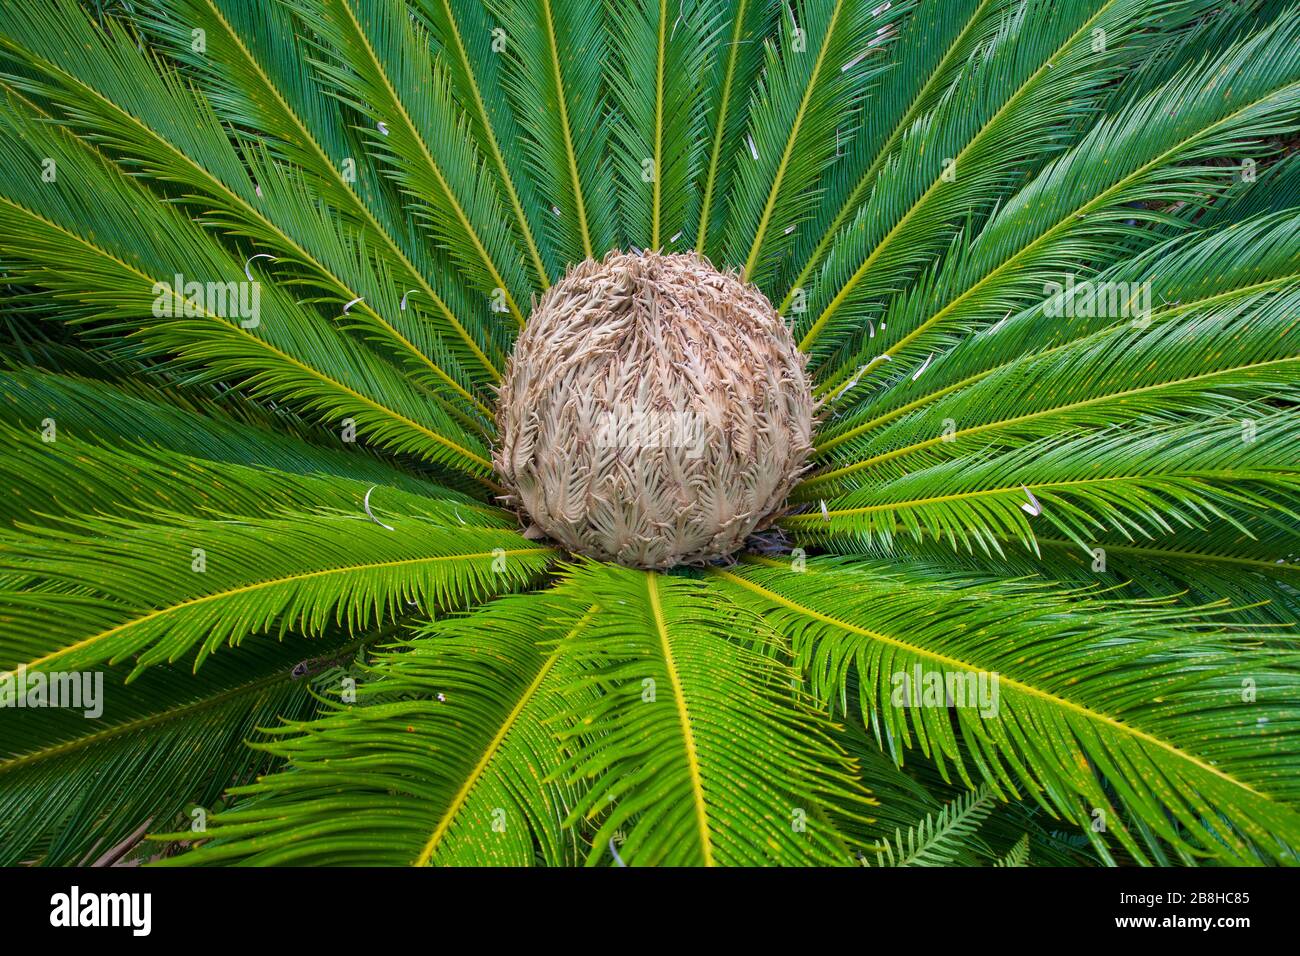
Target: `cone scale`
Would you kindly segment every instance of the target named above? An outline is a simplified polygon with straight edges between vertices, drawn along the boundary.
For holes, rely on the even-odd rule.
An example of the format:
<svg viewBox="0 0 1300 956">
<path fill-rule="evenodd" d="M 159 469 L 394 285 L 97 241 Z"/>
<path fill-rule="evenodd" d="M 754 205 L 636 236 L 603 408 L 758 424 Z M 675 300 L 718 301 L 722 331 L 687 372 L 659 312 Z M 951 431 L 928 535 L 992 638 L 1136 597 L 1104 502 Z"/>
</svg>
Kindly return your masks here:
<svg viewBox="0 0 1300 956">
<path fill-rule="evenodd" d="M 571 552 L 635 567 L 663 569 L 683 564 L 702 564 L 738 551 L 752 533 L 763 530 L 779 515 L 811 449 L 814 405 L 804 361 L 781 317 L 759 290 L 696 254 L 610 253 L 600 263 L 590 259 L 577 265 L 542 297 L 517 341 L 504 377 L 497 414 L 499 441 L 493 464 L 532 536 L 549 538 Z"/>
</svg>

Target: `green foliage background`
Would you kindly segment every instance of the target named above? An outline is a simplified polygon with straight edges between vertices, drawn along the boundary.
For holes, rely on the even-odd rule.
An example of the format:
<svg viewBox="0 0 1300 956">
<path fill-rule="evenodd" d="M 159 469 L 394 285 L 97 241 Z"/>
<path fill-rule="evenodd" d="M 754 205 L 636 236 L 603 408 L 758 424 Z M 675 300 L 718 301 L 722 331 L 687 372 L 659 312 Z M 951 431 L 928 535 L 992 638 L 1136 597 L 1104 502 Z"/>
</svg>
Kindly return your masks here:
<svg viewBox="0 0 1300 956">
<path fill-rule="evenodd" d="M 168 864 L 859 865 L 1295 864 L 1300 838 L 1300 563 L 1300 332 L 1300 9 L 1290 2 L 1181 0 L 275 0 L 25 0 L 0 4 L 0 409 L 0 672 L 105 670 L 105 712 L 0 709 L 0 863 L 72 864 L 120 858 L 146 829 L 159 838 L 142 853 Z M 616 247 L 698 251 L 754 281 L 790 319 L 826 403 L 812 468 L 781 525 L 788 542 L 715 567 L 652 574 L 588 562 L 520 536 L 491 476 L 494 386 L 533 301 L 573 263 Z M 997 672 L 997 712 L 894 701 L 894 676 Z M 1043 290 L 1066 277 L 1149 288 L 1150 315 L 1058 314 Z M 256 325 L 166 290 L 174 280 L 240 282 L 261 282 Z"/>
</svg>

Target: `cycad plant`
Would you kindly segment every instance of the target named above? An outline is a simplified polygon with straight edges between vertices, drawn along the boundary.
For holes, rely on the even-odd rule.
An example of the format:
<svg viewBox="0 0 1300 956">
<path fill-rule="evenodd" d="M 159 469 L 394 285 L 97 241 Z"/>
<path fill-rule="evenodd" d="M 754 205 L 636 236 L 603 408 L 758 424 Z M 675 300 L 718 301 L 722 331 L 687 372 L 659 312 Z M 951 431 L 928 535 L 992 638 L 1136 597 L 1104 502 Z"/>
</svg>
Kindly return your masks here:
<svg viewBox="0 0 1300 956">
<path fill-rule="evenodd" d="M 1300 162 L 1300 7 L 1263 0 L 220 0 L 18 0 L 0 5 L 0 266 L 4 276 L 0 508 L 0 859 L 7 863 L 500 864 L 1292 864 L 1300 843 L 1300 563 Z"/>
</svg>

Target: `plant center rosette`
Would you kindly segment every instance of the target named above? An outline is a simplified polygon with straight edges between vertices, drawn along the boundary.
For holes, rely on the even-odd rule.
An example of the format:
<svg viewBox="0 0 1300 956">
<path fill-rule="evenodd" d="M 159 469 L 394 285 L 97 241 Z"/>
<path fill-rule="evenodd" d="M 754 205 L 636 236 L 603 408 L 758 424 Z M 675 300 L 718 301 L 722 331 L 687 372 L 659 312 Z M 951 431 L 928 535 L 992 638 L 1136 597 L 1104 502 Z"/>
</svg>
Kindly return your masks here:
<svg viewBox="0 0 1300 956">
<path fill-rule="evenodd" d="M 766 528 L 779 514 L 810 453 L 815 406 L 804 362 L 787 327 L 765 295 L 733 274 L 718 271 L 699 254 L 609 253 L 603 261 L 584 260 L 544 294 L 517 341 L 503 380 L 497 416 L 499 443 L 493 461 L 514 505 L 530 521 L 529 534 L 548 537 L 570 551 L 635 567 L 665 569 L 681 564 L 702 564 L 740 549 L 749 535 Z"/>
</svg>

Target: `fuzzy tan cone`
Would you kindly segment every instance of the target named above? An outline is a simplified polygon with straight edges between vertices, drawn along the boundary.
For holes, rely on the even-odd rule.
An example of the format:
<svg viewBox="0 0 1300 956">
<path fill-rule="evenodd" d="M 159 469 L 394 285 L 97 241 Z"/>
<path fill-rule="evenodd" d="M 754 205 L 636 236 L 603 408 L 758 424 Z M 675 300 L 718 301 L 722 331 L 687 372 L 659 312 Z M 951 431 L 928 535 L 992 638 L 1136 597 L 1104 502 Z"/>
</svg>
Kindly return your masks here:
<svg viewBox="0 0 1300 956">
<path fill-rule="evenodd" d="M 739 550 L 749 535 L 768 526 L 781 511 L 810 451 L 815 409 L 804 361 L 781 317 L 762 293 L 733 274 L 720 272 L 698 254 L 610 253 L 601 262 L 583 261 L 544 294 L 517 341 L 504 378 L 497 415 L 500 439 L 494 462 L 515 506 L 531 521 L 530 532 L 550 538 L 571 551 L 644 569 L 703 563 Z"/>
</svg>

